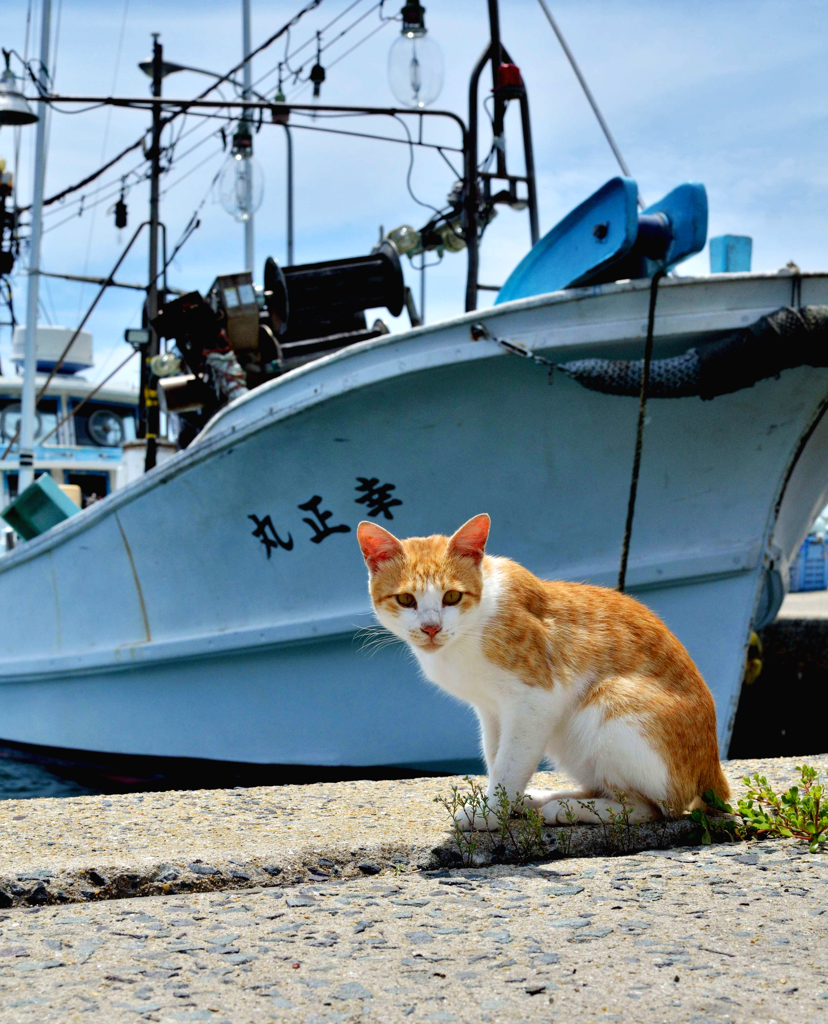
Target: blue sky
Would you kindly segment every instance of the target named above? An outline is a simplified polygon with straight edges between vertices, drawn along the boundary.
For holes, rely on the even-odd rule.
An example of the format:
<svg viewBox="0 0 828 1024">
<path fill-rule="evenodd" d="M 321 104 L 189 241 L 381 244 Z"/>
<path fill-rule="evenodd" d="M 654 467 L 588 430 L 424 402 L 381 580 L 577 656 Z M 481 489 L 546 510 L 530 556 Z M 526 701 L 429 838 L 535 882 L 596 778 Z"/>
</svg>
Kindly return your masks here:
<svg viewBox="0 0 828 1024">
<path fill-rule="evenodd" d="M 710 200 L 710 235 L 731 232 L 754 237 L 753 269 L 773 271 L 793 259 L 805 270 L 825 269 L 828 228 L 828 3 L 823 0 L 658 0 L 551 0 L 551 6 L 590 84 L 646 200 L 652 202 L 686 179 L 705 182 Z M 239 60 L 241 49 L 240 2 L 109 0 L 105 3 L 52 0 L 60 23 L 54 88 L 64 94 L 145 95 L 149 82 L 136 65 L 150 53 L 152 31 L 160 32 L 167 59 L 223 72 Z M 295 133 L 297 263 L 368 253 L 380 231 L 406 222 L 420 227 L 430 216 L 407 192 L 408 146 L 357 140 L 297 129 Z M 502 35 L 530 90 L 542 233 L 619 170 L 536 0 L 501 0 Z M 163 182 L 162 216 L 172 245 L 203 198 L 200 226 L 169 270 L 170 284 L 204 291 L 215 275 L 243 268 L 242 231 L 210 194 L 209 184 L 225 157 L 213 123 L 188 120 L 175 165 Z M 147 214 L 148 188 L 141 182 L 128 191 L 129 226 L 120 238 L 109 210 L 115 196 L 93 209 L 94 189 L 141 163 L 135 153 L 89 188 L 83 214 L 70 202 L 49 212 L 42 251 L 45 270 L 106 275 L 132 231 Z M 142 133 L 145 113 L 100 110 L 78 115 L 52 114 L 47 196 L 79 179 Z M 437 106 L 466 115 L 468 73 L 488 38 L 485 0 L 428 0 L 428 31 L 443 47 L 447 78 Z M 392 23 L 330 69 L 321 94 L 327 103 L 394 103 L 386 77 L 387 54 L 397 30 Z M 265 197 L 256 222 L 256 278 L 267 254 L 285 262 L 285 149 L 282 129 L 265 123 L 254 144 L 265 176 Z M 92 379 L 108 373 L 126 353 L 122 331 L 141 322 L 139 293 L 112 290 L 106 295 L 90 321 L 98 360 Z M 529 247 L 527 216 L 503 208 L 483 242 L 480 280 L 500 285 Z M 462 312 L 466 254 L 449 254 L 427 277 L 427 317 L 430 322 Z M 423 202 L 441 207 L 454 178 L 437 154 L 418 150 L 411 179 L 414 193 Z M 42 293 L 46 312 L 54 323 L 75 327 L 95 289 L 51 280 Z M 276 30 L 300 4 L 252 0 L 254 46 Z M 292 50 L 346 9 L 353 0 L 325 0 L 292 33 Z M 27 3 L 19 0 L 0 26 L 0 44 L 24 50 Z M 21 131 L 20 200 L 27 203 L 31 188 L 34 129 Z M 207 79 L 183 72 L 165 79 L 165 94 L 185 98 L 202 90 Z M 322 58 L 329 64 L 380 24 L 373 13 Z M 139 241 L 118 277 L 137 282 L 146 278 L 146 245 Z M 254 80 L 274 68 L 285 52 L 280 42 L 254 60 Z M 507 124 L 510 167 L 521 169 L 519 129 L 512 113 Z M 323 44 L 375 2 L 364 0 L 323 37 Z M 0 155 L 12 164 L 16 132 L 0 129 Z M 456 136 L 449 126 L 430 124 L 427 137 L 454 145 Z M 14 280 L 18 317 L 25 309 L 25 277 L 20 264 Z M 683 265 L 682 273 L 707 273 L 707 250 Z M 398 125 L 365 120 L 362 129 L 401 136 Z M 9 330 L 0 329 L 0 358 L 9 373 Z M 419 277 L 405 261 L 406 278 L 419 299 Z M 38 50 L 37 10 L 28 53 Z M 491 87 L 485 72 L 481 96 Z M 259 88 L 276 85 L 272 74 Z"/>
</svg>

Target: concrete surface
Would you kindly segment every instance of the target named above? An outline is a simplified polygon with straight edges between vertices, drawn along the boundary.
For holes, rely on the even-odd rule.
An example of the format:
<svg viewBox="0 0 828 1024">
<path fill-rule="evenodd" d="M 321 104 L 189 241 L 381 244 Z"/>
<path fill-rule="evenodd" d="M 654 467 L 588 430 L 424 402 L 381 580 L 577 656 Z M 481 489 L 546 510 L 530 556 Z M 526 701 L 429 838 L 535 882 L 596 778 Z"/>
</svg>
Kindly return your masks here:
<svg viewBox="0 0 828 1024">
<path fill-rule="evenodd" d="M 686 822 L 625 838 L 597 826 L 576 828 L 552 850 L 556 835 L 549 833 L 550 859 L 543 863 L 447 869 L 452 846 L 445 810 L 434 802 L 456 779 L 413 781 L 55 800 L 7 801 L 1 805 L 0 1024 L 106 1024 L 124 1021 L 230 1024 L 349 1024 L 399 1022 L 410 1024 L 665 1022 L 680 1024 L 777 1024 L 822 1019 L 828 1012 L 828 854 L 811 854 L 795 840 L 654 849 L 618 856 L 622 849 L 689 841 Z M 779 787 L 789 786 L 801 760 L 825 769 L 827 756 L 726 764 L 734 784 L 744 773 L 762 772 Z"/>
<path fill-rule="evenodd" d="M 283 787 L 3 801 L 0 805 L 0 908 L 127 897 L 291 884 L 333 877 L 357 877 L 367 870 L 417 871 L 456 864 L 457 857 L 446 810 L 434 801 L 463 780 L 446 777 L 398 781 L 352 782 Z M 688 841 L 694 828 L 687 821 L 636 827 L 616 835 L 600 826 L 546 829 L 545 844 L 551 855 L 562 836 L 557 853 L 579 856 L 666 846 Z M 725 769 L 738 795 L 741 776 L 759 771 L 786 788 L 794 781 L 797 759 L 727 762 Z M 542 772 L 535 781 L 542 788 L 572 788 L 564 777 Z M 825 769 L 828 754 L 807 760 Z"/>
<path fill-rule="evenodd" d="M 785 598 L 776 619 L 828 619 L 828 590 L 824 591 L 801 592 L 789 593 Z"/>
<path fill-rule="evenodd" d="M 715 1024 L 822 1021 L 828 1009 L 828 859 L 790 840 L 658 852 L 620 858 L 571 859 L 544 866 L 377 876 L 250 891 L 138 898 L 56 907 L 15 908 L 0 914 L 0 1019 L 5 1024 L 64 1024 L 132 1021 L 260 1024 L 295 1021 L 304 1024 L 481 1022 L 595 1024 L 606 1021 Z"/>
</svg>

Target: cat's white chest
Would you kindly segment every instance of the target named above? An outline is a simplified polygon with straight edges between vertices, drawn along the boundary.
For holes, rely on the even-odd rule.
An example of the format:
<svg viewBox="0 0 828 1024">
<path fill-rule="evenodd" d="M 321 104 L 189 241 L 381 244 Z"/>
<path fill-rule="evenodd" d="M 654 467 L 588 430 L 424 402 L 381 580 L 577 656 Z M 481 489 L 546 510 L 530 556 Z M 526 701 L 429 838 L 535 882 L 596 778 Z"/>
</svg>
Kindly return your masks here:
<svg viewBox="0 0 828 1024">
<path fill-rule="evenodd" d="M 432 682 L 452 695 L 473 704 L 487 703 L 505 684 L 504 672 L 496 667 L 484 656 L 481 643 L 475 639 L 451 644 L 446 650 L 430 653 L 414 651 L 425 676 Z"/>
</svg>

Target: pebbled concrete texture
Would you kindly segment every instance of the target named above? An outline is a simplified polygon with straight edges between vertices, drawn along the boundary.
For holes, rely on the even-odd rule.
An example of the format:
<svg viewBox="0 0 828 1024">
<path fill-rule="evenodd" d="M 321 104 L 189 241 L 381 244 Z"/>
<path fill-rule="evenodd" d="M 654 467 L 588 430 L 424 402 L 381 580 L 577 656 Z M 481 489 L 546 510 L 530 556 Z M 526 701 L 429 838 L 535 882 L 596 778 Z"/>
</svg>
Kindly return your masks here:
<svg viewBox="0 0 828 1024">
<path fill-rule="evenodd" d="M 82 904 L 10 909 L 0 914 L 0 1020 L 5 1024 L 90 1024 L 137 1021 L 230 1024 L 356 1024 L 360 1022 L 423 1024 L 657 1022 L 708 1024 L 795 1022 L 824 1019 L 828 1006 L 828 858 L 791 840 L 649 852 L 625 857 L 571 858 L 546 865 L 380 875 L 243 891 L 122 899 Z"/>
<path fill-rule="evenodd" d="M 483 1024 L 596 1024 L 607 1021 L 683 1024 L 770 1024 L 822 1019 L 828 1010 L 828 857 L 793 840 L 688 847 L 688 823 L 615 834 L 598 826 L 549 830 L 547 862 L 447 869 L 453 861 L 446 811 L 433 801 L 459 779 L 395 782 L 4 802 L 0 807 L 0 1024 L 108 1024 L 118 1022 L 245 1024 L 386 1024 Z M 759 771 L 781 789 L 792 784 L 800 760 L 825 769 L 828 757 L 727 764 L 738 797 L 740 776 Z M 540 785 L 562 783 L 548 775 Z"/>
<path fill-rule="evenodd" d="M 452 785 L 466 786 L 461 779 L 430 778 L 380 782 L 348 782 L 302 786 L 5 801 L 0 804 L 0 908 L 258 887 L 352 878 L 378 871 L 415 872 L 458 864 L 447 812 L 434 799 L 449 794 Z M 696 829 L 687 821 L 638 827 L 616 833 L 598 826 L 546 829 L 544 838 L 549 857 L 602 855 L 690 843 Z M 724 766 L 738 798 L 742 776 L 759 772 L 784 789 L 793 783 L 799 758 L 730 762 Z M 570 788 L 568 780 L 550 773 L 538 773 L 534 784 L 544 788 Z M 828 755 L 806 758 L 811 765 L 826 769 Z"/>
</svg>

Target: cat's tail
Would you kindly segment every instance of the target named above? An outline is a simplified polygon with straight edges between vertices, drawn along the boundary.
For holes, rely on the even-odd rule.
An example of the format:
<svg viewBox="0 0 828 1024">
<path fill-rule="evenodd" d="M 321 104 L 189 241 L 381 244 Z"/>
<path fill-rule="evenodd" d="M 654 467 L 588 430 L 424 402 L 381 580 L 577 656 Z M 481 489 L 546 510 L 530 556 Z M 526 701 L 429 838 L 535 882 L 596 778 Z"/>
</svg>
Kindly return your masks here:
<svg viewBox="0 0 828 1024">
<path fill-rule="evenodd" d="M 703 794 L 711 790 L 722 802 L 728 802 L 731 794 L 730 786 L 723 772 L 719 759 L 717 754 L 710 758 L 700 774 L 697 791 L 697 799 L 700 805 L 704 803 Z"/>
</svg>

